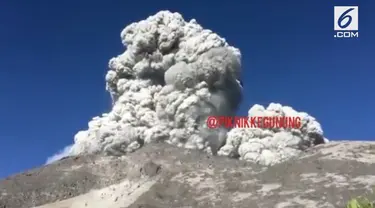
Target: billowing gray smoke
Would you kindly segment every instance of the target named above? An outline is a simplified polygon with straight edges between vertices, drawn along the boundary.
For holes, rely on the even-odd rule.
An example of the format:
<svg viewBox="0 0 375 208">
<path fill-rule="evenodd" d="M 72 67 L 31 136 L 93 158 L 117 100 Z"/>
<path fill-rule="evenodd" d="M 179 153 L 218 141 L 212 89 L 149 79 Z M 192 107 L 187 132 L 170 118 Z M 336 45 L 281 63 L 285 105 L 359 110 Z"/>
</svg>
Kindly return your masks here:
<svg viewBox="0 0 375 208">
<path fill-rule="evenodd" d="M 323 132 L 316 120 L 303 112 L 303 129 L 292 132 L 292 130 L 234 129 L 229 132 L 225 128 L 211 130 L 206 127 L 206 120 L 208 116 L 216 115 L 227 116 L 235 115 L 242 98 L 242 88 L 239 81 L 241 70 L 241 55 L 238 49 L 228 45 L 227 41 L 211 31 L 202 28 L 194 19 L 187 23 L 180 14 L 167 11 L 162 11 L 144 20 L 131 24 L 124 29 L 121 34 L 122 41 L 126 48 L 125 52 L 109 61 L 109 70 L 106 76 L 106 86 L 111 95 L 113 102 L 113 109 L 108 113 L 94 118 L 89 122 L 87 130 L 78 132 L 75 137 L 75 142 L 66 153 L 70 155 L 103 152 L 113 155 L 122 155 L 136 150 L 146 144 L 158 141 L 163 141 L 180 147 L 203 150 L 210 154 L 217 153 L 223 155 L 234 156 L 264 164 L 273 164 L 296 155 L 300 150 L 323 140 Z M 260 106 L 256 105 L 250 111 L 266 113 L 273 111 L 286 114 L 299 114 L 293 109 L 272 103 L 267 110 Z"/>
<path fill-rule="evenodd" d="M 323 137 L 323 132 L 320 124 L 311 116 L 304 112 L 298 112 L 290 107 L 274 103 L 272 103 L 266 108 L 260 105 L 255 105 L 249 110 L 248 115 L 250 117 L 297 117 L 301 118 L 301 128 L 270 128 L 266 129 L 258 128 L 236 128 L 228 132 L 226 143 L 219 151 L 219 155 L 237 156 L 241 159 L 254 162 L 265 165 L 272 165 L 286 160 L 292 157 L 298 156 L 303 150 L 315 145 L 328 142 L 328 140 Z"/>
</svg>

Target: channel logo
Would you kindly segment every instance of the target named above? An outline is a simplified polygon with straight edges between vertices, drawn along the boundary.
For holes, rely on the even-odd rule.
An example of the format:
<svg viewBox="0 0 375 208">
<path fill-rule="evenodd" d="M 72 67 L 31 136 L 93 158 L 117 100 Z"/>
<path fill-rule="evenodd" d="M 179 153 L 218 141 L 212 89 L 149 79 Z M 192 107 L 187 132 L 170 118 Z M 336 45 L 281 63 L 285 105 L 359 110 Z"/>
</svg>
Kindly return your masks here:
<svg viewBox="0 0 375 208">
<path fill-rule="evenodd" d="M 334 30 L 335 32 L 334 37 L 337 38 L 357 38 L 359 37 L 358 16 L 359 18 L 358 6 L 334 6 Z"/>
</svg>

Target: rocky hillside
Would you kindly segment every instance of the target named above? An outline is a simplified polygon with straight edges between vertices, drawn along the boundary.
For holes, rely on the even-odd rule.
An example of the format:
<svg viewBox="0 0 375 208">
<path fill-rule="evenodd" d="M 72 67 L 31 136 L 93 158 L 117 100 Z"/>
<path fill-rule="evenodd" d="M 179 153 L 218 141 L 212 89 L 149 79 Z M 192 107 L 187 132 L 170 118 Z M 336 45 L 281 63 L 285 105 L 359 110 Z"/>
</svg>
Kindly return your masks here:
<svg viewBox="0 0 375 208">
<path fill-rule="evenodd" d="M 375 142 L 361 142 L 341 141 L 318 145 L 309 149 L 298 157 L 272 166 L 265 166 L 221 156 L 211 156 L 195 150 L 187 150 L 163 143 L 152 145 L 147 145 L 137 151 L 126 156 L 118 157 L 98 155 L 89 155 L 65 158 L 52 164 L 9 177 L 0 181 L 0 208 L 78 208 L 82 207 L 101 208 L 227 208 L 293 208 L 297 207 L 316 208 L 344 207 L 345 202 L 354 196 L 363 195 L 371 192 L 375 182 Z"/>
</svg>

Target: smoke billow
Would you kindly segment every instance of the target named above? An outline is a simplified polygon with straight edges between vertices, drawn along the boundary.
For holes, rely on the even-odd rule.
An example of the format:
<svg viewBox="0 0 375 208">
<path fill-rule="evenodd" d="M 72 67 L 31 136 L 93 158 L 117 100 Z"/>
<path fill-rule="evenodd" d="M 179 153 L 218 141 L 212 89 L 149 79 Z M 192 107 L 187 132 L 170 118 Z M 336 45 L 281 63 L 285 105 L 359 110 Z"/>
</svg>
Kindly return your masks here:
<svg viewBox="0 0 375 208">
<path fill-rule="evenodd" d="M 298 156 L 303 150 L 315 145 L 328 142 L 328 140 L 323 137 L 323 132 L 321 126 L 314 117 L 311 116 L 304 112 L 298 112 L 288 106 L 284 106 L 274 103 L 272 103 L 266 108 L 260 105 L 255 105 L 249 110 L 248 115 L 250 117 L 261 117 L 266 116 L 275 117 L 301 117 L 301 128 L 270 128 L 266 129 L 256 128 L 236 128 L 228 132 L 226 143 L 219 151 L 219 155 L 235 156 L 241 159 L 254 162 L 265 165 L 272 165 L 286 160 L 292 157 Z"/>
<path fill-rule="evenodd" d="M 208 116 L 216 115 L 227 116 L 235 115 L 242 98 L 242 88 L 239 80 L 241 72 L 241 54 L 239 49 L 231 46 L 221 37 L 209 30 L 203 28 L 193 19 L 187 23 L 180 14 L 167 11 L 161 11 L 143 21 L 130 24 L 121 33 L 122 42 L 126 47 L 125 52 L 109 61 L 109 70 L 106 76 L 106 88 L 112 96 L 113 107 L 110 112 L 94 118 L 88 124 L 88 129 L 77 133 L 74 139 L 74 143 L 69 150 L 70 155 L 102 152 L 112 155 L 123 155 L 136 150 L 146 144 L 161 141 L 185 148 L 198 149 L 211 154 L 234 156 L 264 164 L 273 164 L 295 155 L 305 147 L 315 144 L 317 140 L 323 140 L 323 133 L 318 122 L 305 113 L 298 113 L 289 107 L 283 107 L 277 104 L 272 104 L 266 109 L 257 105 L 250 109 L 249 114 L 277 113 L 282 114 L 298 114 L 304 117 L 303 129 L 299 130 L 292 130 L 233 129 L 229 131 L 223 128 L 213 130 L 206 128 L 206 120 Z"/>
</svg>

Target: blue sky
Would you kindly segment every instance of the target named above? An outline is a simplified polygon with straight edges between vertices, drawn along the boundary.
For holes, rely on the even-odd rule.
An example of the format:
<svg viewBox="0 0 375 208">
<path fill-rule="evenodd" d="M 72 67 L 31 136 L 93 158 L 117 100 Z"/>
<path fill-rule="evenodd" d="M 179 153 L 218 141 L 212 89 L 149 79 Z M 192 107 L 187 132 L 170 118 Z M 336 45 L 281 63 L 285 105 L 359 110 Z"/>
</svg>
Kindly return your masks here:
<svg viewBox="0 0 375 208">
<path fill-rule="evenodd" d="M 245 115 L 248 108 L 255 103 L 267 105 L 271 102 L 278 102 L 309 113 L 319 120 L 328 139 L 374 140 L 375 75 L 375 20 L 375 0 L 355 0 L 328 1 L 324 0 L 286 1 L 223 1 L 135 1 L 113 0 L 109 1 L 87 0 L 67 0 L 63 1 L 39 0 L 8 0 L 0 2 L 0 140 L 0 177 L 25 170 L 43 164 L 47 158 L 73 141 L 73 137 L 76 132 L 87 127 L 88 119 L 109 110 L 111 101 L 105 90 L 104 77 L 109 59 L 123 52 L 124 48 L 120 40 L 120 32 L 129 23 L 143 19 L 161 10 L 169 10 L 179 12 L 187 19 L 195 18 L 204 27 L 212 30 L 227 39 L 229 43 L 241 49 L 243 57 L 243 76 L 245 99 L 238 114 Z M 333 5 L 359 5 L 359 38 L 343 40 L 333 38 Z"/>
</svg>

